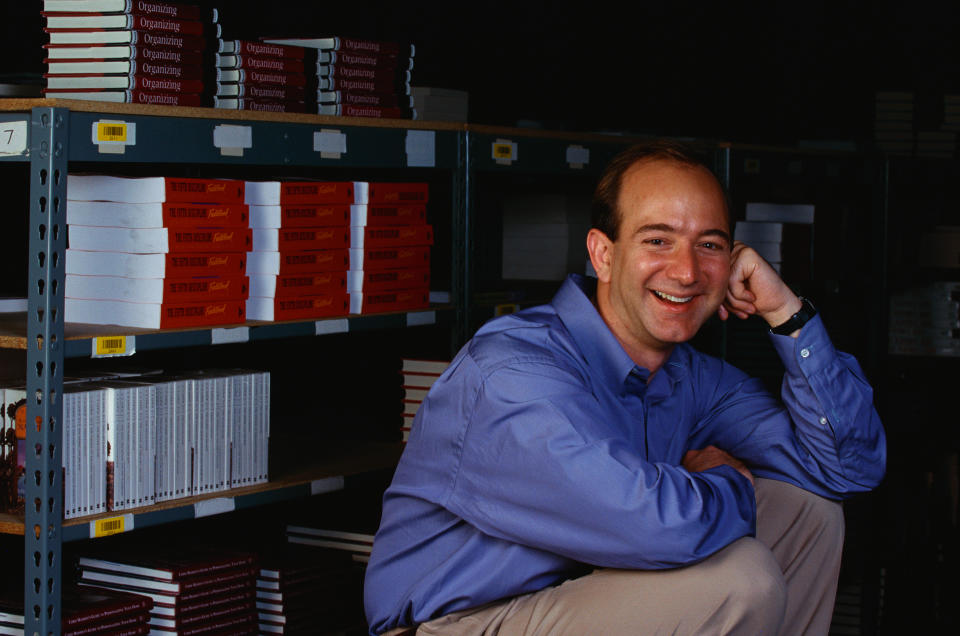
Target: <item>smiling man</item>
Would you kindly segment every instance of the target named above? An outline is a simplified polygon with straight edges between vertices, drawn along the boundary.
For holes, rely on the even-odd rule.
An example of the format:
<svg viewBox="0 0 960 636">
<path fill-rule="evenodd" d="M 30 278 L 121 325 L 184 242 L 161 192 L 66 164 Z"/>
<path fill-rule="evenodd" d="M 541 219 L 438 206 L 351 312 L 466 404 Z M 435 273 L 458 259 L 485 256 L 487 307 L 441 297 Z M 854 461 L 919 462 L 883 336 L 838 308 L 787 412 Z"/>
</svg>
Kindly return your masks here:
<svg viewBox="0 0 960 636">
<path fill-rule="evenodd" d="M 570 275 L 551 303 L 489 322 L 467 343 L 429 393 L 417 415 L 411 437 L 388 491 L 366 578 L 365 600 L 371 633 L 464 634 L 825 634 L 829 626 L 843 543 L 843 515 L 837 500 L 876 486 L 885 471 L 885 440 L 868 384 L 854 358 L 835 350 L 811 302 L 797 297 L 755 250 L 731 240 L 729 213 L 722 188 L 708 169 L 684 148 L 666 141 L 629 148 L 610 163 L 597 188 L 587 246 L 597 280 Z M 715 312 L 722 318 L 758 316 L 771 327 L 771 342 L 787 368 L 780 400 L 769 394 L 758 380 L 685 344 Z"/>
</svg>

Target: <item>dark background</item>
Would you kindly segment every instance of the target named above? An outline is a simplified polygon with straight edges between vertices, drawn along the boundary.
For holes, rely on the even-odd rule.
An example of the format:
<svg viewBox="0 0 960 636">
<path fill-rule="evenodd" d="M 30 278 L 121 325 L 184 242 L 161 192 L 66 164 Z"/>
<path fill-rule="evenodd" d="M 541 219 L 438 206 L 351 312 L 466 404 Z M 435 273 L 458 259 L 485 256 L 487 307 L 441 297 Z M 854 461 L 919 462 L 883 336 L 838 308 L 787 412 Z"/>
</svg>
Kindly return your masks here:
<svg viewBox="0 0 960 636">
<path fill-rule="evenodd" d="M 802 140 L 840 140 L 869 145 L 876 90 L 907 90 L 917 92 L 917 116 L 921 118 L 927 101 L 935 105 L 944 92 L 958 91 L 958 21 L 946 2 L 741 2 L 730 3 L 682 1 L 638 3 L 627 8 L 609 2 L 561 3 L 543 1 L 427 2 L 316 2 L 220 0 L 194 3 L 219 8 L 225 38 L 256 38 L 262 36 L 347 36 L 412 41 L 417 48 L 412 84 L 468 90 L 472 123 L 508 125 L 531 121 L 545 128 L 585 131 L 617 131 L 711 138 L 736 142 L 792 145 Z M 40 0 L 7 3 L 0 39 L 1 73 L 38 77 L 42 70 Z"/>
</svg>

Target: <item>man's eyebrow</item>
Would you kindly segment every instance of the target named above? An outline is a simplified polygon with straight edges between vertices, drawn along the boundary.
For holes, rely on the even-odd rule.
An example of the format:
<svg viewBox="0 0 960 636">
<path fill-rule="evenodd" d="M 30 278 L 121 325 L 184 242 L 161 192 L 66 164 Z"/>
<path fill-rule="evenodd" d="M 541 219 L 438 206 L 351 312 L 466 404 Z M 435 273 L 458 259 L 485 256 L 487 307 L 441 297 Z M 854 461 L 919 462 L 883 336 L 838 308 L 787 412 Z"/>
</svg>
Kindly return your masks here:
<svg viewBox="0 0 960 636">
<path fill-rule="evenodd" d="M 666 223 L 654 223 L 641 226 L 636 229 L 635 233 L 639 234 L 647 232 L 677 232 L 676 228 Z M 717 228 L 715 229 L 709 229 L 702 232 L 700 236 L 713 236 L 721 238 L 730 244 L 730 236 L 728 232 L 722 229 Z"/>
</svg>

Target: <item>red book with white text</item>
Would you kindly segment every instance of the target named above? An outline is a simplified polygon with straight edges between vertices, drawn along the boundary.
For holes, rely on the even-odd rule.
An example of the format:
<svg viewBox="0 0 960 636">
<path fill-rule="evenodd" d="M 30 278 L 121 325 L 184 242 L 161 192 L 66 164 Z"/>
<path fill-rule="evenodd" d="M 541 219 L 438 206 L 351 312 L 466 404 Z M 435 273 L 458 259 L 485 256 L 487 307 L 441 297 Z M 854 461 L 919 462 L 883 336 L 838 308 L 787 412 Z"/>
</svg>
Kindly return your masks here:
<svg viewBox="0 0 960 636">
<path fill-rule="evenodd" d="M 427 203 L 429 199 L 429 183 L 425 182 L 357 182 L 355 186 L 359 192 L 364 192 L 368 203 L 398 204 Z"/>
<path fill-rule="evenodd" d="M 64 13 L 42 12 L 44 19 L 44 30 L 48 32 L 71 30 L 139 30 L 169 33 L 180 35 L 219 37 L 219 25 L 214 22 L 215 14 L 211 13 L 207 19 L 176 19 L 154 14 L 139 13 L 135 4 L 128 13 Z"/>
<path fill-rule="evenodd" d="M 365 106 L 388 107 L 403 107 L 412 108 L 414 104 L 412 96 L 395 92 L 376 92 L 341 90 L 334 91 L 317 91 L 317 101 L 321 104 L 345 104 Z"/>
<path fill-rule="evenodd" d="M 317 107 L 317 113 L 323 115 L 354 117 L 389 118 L 395 119 L 412 118 L 415 116 L 415 110 L 409 107 L 393 107 L 373 106 L 354 104 L 344 104 L 322 104 Z"/>
<path fill-rule="evenodd" d="M 209 49 L 210 43 L 208 39 L 202 36 L 184 35 L 146 30 L 109 30 L 94 29 L 88 30 L 54 31 L 46 33 L 49 45 L 62 46 L 84 46 L 120 44 L 168 48 L 185 51 L 204 51 Z"/>
<path fill-rule="evenodd" d="M 245 184 L 244 180 L 167 177 L 163 176 L 151 177 L 125 177 L 105 175 L 68 174 L 68 200 L 109 201 L 138 203 L 145 202 L 234 203 L 244 204 Z"/>
<path fill-rule="evenodd" d="M 295 86 L 284 86 L 272 84 L 258 84 L 253 82 L 233 83 L 217 82 L 216 87 L 216 94 L 220 97 L 231 97 L 265 101 L 270 100 L 282 102 L 307 102 L 307 93 L 305 87 Z"/>
<path fill-rule="evenodd" d="M 305 68 L 303 60 L 283 58 L 263 57 L 235 54 L 217 54 L 215 58 L 215 66 L 226 69 L 241 69 L 271 72 L 288 73 L 304 73 Z"/>
<path fill-rule="evenodd" d="M 44 88 L 42 92 L 44 97 L 52 99 L 73 99 L 119 103 L 132 103 L 158 105 L 199 107 L 204 106 L 212 106 L 212 98 L 204 94 L 194 93 L 150 92 L 137 90 L 77 89 L 49 90 Z"/>
<path fill-rule="evenodd" d="M 140 203 L 70 200 L 67 207 L 67 221 L 71 224 L 93 226 L 118 227 L 247 227 L 249 223 L 249 212 L 247 204 L 237 203 L 166 203 L 156 202 Z"/>
<path fill-rule="evenodd" d="M 101 74 L 91 73 L 80 75 L 57 75 L 45 73 L 46 89 L 51 90 L 74 89 L 105 89 L 153 91 L 162 92 L 204 93 L 205 89 L 204 81 L 200 79 L 188 79 L 182 80 L 163 77 L 156 77 L 139 74 Z"/>
<path fill-rule="evenodd" d="M 409 70 L 413 68 L 414 58 L 409 56 L 385 55 L 360 51 L 354 51 L 320 50 L 317 59 L 318 65 L 344 65 L 348 66 L 395 70 L 393 69 Z"/>
<path fill-rule="evenodd" d="M 86 251 L 115 251 L 132 253 L 231 252 L 245 252 L 250 250 L 253 243 L 252 229 L 239 227 L 227 228 L 126 228 L 85 226 L 70 224 L 68 230 L 68 244 L 71 249 Z"/>
<path fill-rule="evenodd" d="M 239 55 L 244 55 L 300 60 L 310 57 L 312 51 L 302 47 L 272 44 L 250 40 L 226 40 L 222 47 L 224 53 L 231 53 Z"/>
<path fill-rule="evenodd" d="M 361 78 L 321 77 L 316 84 L 319 91 L 362 91 L 383 93 L 388 92 L 395 92 L 401 94 L 410 94 L 410 83 L 394 77 L 380 77 L 372 79 Z"/>
<path fill-rule="evenodd" d="M 430 246 L 412 246 L 410 247 L 378 248 L 350 249 L 350 270 L 379 270 L 429 266 L 430 260 Z"/>
<path fill-rule="evenodd" d="M 296 320 L 342 316 L 348 315 L 350 307 L 350 299 L 346 293 L 312 296 L 278 297 L 274 298 L 266 297 L 250 297 L 247 301 L 247 313 L 249 320 L 273 321 Z"/>
<path fill-rule="evenodd" d="M 145 1 L 139 0 L 43 0 L 42 12 L 47 14 L 64 13 L 80 15 L 94 13 L 132 13 L 184 20 L 206 20 L 217 21 L 217 14 L 197 5 L 165 2 L 154 0 Z"/>
<path fill-rule="evenodd" d="M 332 250 L 322 250 L 283 252 L 278 251 L 264 252 L 253 251 L 248 253 L 248 258 L 246 271 L 249 275 L 260 274 L 275 274 L 273 275 L 341 271 L 346 271 L 350 264 L 350 249 L 334 249 Z"/>
<path fill-rule="evenodd" d="M 358 249 L 371 248 L 433 245 L 433 231 L 431 225 L 421 225 L 397 226 L 351 226 L 350 247 Z"/>
<path fill-rule="evenodd" d="M 67 322 L 86 324 L 104 324 L 151 329 L 168 329 L 240 324 L 245 323 L 245 305 L 243 300 L 203 302 L 199 303 L 141 303 L 107 300 L 97 300 L 65 298 L 65 318 Z"/>
<path fill-rule="evenodd" d="M 142 254 L 119 252 L 85 251 L 68 248 L 65 268 L 67 274 L 87 275 L 120 276 L 131 278 L 188 278 L 198 276 L 236 276 L 245 275 L 247 268 L 247 254 L 239 252 L 231 253 L 148 253 Z"/>
<path fill-rule="evenodd" d="M 178 64 L 165 62 L 143 61 L 123 59 L 102 60 L 72 59 L 53 60 L 47 59 L 46 64 L 47 77 L 76 76 L 80 78 L 86 75 L 119 74 L 145 78 L 169 78 L 179 80 L 202 80 L 207 77 L 213 77 L 213 70 L 200 64 Z"/>
<path fill-rule="evenodd" d="M 288 181 L 247 181 L 245 202 L 252 205 L 285 205 L 354 203 L 354 182 Z"/>
<path fill-rule="evenodd" d="M 44 48 L 46 56 L 45 62 L 64 60 L 122 60 L 186 66 L 212 63 L 213 55 L 204 52 L 162 47 L 152 47 L 144 45 L 116 44 L 92 45 L 58 45 L 44 44 Z"/>
<path fill-rule="evenodd" d="M 277 38 L 267 37 L 261 38 L 263 42 L 326 50 L 349 51 L 371 53 L 381 55 L 398 55 L 414 57 L 415 53 L 415 48 L 413 44 L 402 43 L 393 41 L 384 41 L 356 38 L 331 36 L 333 37 L 303 38 Z"/>
</svg>

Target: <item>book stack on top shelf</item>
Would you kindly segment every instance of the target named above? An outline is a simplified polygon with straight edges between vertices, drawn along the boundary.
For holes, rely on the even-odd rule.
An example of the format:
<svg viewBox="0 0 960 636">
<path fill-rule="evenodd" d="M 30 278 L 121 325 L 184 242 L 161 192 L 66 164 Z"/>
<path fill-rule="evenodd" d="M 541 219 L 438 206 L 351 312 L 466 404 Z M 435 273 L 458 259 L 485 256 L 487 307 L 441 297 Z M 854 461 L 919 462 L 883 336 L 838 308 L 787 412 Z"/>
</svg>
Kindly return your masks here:
<svg viewBox="0 0 960 636">
<path fill-rule="evenodd" d="M 400 369 L 403 394 L 401 406 L 402 407 L 401 436 L 402 442 L 406 443 L 411 435 L 414 419 L 419 408 L 433 384 L 447 368 L 451 362 L 446 361 L 405 358 L 401 360 L 401 369 Z"/>
<path fill-rule="evenodd" d="M 341 37 L 324 37 L 320 38 L 262 38 L 264 42 L 315 49 L 317 53 L 315 72 L 317 80 L 317 110 L 318 114 L 363 117 L 417 119 L 411 94 L 411 81 L 415 50 L 414 45 L 392 41 L 380 41 Z"/>
<path fill-rule="evenodd" d="M 244 181 L 161 177 L 134 178 L 72 174 L 68 176 L 68 242 L 65 285 L 65 321 L 159 329 L 244 323 L 248 283 L 245 273 L 246 253 L 252 248 L 252 238 L 244 196 Z"/>
<path fill-rule="evenodd" d="M 148 104 L 192 106 L 212 106 L 215 77 L 213 57 L 220 33 L 217 10 L 190 4 L 125 0 L 43 0 L 42 12 L 45 22 L 45 97 Z"/>
<path fill-rule="evenodd" d="M 318 549 L 289 543 L 260 555 L 260 567 L 257 579 L 256 602 L 259 633 L 316 633 L 318 624 L 329 629 L 348 622 L 353 618 L 350 613 L 359 603 L 363 571 L 347 551 Z"/>
<path fill-rule="evenodd" d="M 140 547 L 131 546 L 100 552 L 92 552 L 77 559 L 78 584 L 95 589 L 115 590 L 147 596 L 153 604 L 149 614 L 149 634 L 188 634 L 212 632 L 221 633 L 251 633 L 255 630 L 255 582 L 257 570 L 257 555 L 251 552 L 231 552 L 203 546 L 184 548 L 151 545 Z"/>
<path fill-rule="evenodd" d="M 246 316 L 252 320 L 275 321 L 308 319 L 348 315 L 349 299 L 346 290 L 346 273 L 349 260 L 350 208 L 354 201 L 354 184 L 349 182 L 288 181 L 251 182 L 246 183 L 246 200 L 249 205 L 254 246 L 247 264 L 251 287 Z"/>
<path fill-rule="evenodd" d="M 317 76 L 312 70 L 316 63 L 316 52 L 312 49 L 244 40 L 223 40 L 216 58 L 218 81 L 214 105 L 218 108 L 278 112 L 316 112 Z"/>
<path fill-rule="evenodd" d="M 66 584 L 61 595 L 61 636 L 82 636 L 96 634 L 121 634 L 136 635 L 149 633 L 149 613 L 153 603 L 149 597 L 124 591 L 101 589 Z M 22 597 L 15 600 L 0 601 L 0 634 L 24 634 L 23 606 Z"/>
<path fill-rule="evenodd" d="M 423 309 L 430 306 L 430 250 L 433 243 L 433 230 L 426 220 L 426 207 L 429 197 L 429 184 L 424 182 L 356 182 L 356 205 L 351 209 L 350 232 L 350 268 L 347 285 L 350 296 L 350 312 L 356 314 Z"/>
<path fill-rule="evenodd" d="M 938 281 L 892 293 L 890 300 L 889 353 L 895 355 L 909 355 L 955 357 L 960 356 L 960 282 L 948 281 Z"/>
</svg>

